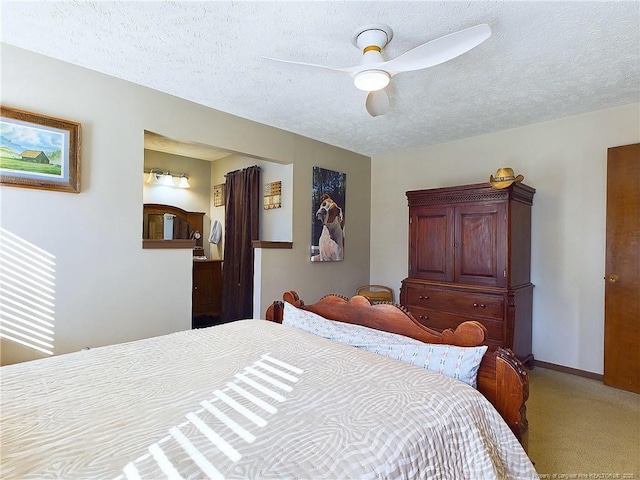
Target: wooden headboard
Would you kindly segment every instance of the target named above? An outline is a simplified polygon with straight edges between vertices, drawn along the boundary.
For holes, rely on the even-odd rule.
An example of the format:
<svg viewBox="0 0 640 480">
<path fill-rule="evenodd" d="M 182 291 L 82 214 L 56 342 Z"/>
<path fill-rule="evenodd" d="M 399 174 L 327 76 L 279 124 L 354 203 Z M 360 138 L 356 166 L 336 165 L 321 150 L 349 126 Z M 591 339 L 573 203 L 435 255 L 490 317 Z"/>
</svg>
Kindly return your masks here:
<svg viewBox="0 0 640 480">
<path fill-rule="evenodd" d="M 341 295 L 331 294 L 324 296 L 315 304 L 305 305 L 294 290 L 283 293 L 283 300 L 299 308 L 313 312 L 325 318 L 351 324 L 355 324 L 406 336 L 428 343 L 450 344 L 460 346 L 475 346 L 483 344 L 487 330 L 480 322 L 471 321 L 465 322 L 454 331 L 449 329 L 440 333 L 423 326 L 407 311 L 399 305 L 385 303 L 372 305 L 365 297 L 355 296 L 350 299 Z M 526 450 L 528 426 L 526 415 L 526 401 L 529 395 L 529 378 L 524 367 L 511 350 L 500 348 L 496 351 L 486 353 L 480 365 L 477 389 L 493 404 Z M 283 302 L 275 302 L 266 311 L 266 320 L 282 323 L 283 315 Z"/>
</svg>

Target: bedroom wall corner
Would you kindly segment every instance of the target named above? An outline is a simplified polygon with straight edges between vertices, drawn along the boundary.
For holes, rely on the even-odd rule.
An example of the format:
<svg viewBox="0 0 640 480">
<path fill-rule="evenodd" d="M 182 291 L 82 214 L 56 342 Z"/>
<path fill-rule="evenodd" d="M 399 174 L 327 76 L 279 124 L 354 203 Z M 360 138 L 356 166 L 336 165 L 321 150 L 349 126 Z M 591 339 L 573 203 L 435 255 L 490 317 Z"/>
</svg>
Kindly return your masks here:
<svg viewBox="0 0 640 480">
<path fill-rule="evenodd" d="M 524 183 L 535 188 L 532 213 L 532 281 L 534 285 L 533 324 L 533 354 L 542 361 L 599 374 L 603 372 L 603 334 L 606 180 L 607 148 L 640 142 L 640 104 L 636 103 L 538 124 L 493 133 L 372 159 L 372 216 L 386 218 L 385 223 L 371 221 L 371 282 L 391 285 L 398 289 L 407 272 L 408 236 L 408 210 L 405 191 L 485 182 L 500 167 L 509 166 L 525 177 Z"/>
<path fill-rule="evenodd" d="M 263 249 L 261 257 L 263 276 L 260 311 L 263 315 L 269 305 L 275 300 L 281 300 L 284 291 L 295 290 L 306 303 L 314 302 L 327 293 L 336 293 L 351 297 L 359 285 L 368 282 L 370 258 L 370 224 L 371 194 L 370 190 L 371 168 L 370 158 L 310 139 L 297 136 L 294 141 L 293 212 L 293 249 Z M 345 259 L 339 262 L 311 262 L 311 229 L 313 218 L 311 201 L 312 172 L 314 165 L 346 174 L 345 243 Z"/>
</svg>

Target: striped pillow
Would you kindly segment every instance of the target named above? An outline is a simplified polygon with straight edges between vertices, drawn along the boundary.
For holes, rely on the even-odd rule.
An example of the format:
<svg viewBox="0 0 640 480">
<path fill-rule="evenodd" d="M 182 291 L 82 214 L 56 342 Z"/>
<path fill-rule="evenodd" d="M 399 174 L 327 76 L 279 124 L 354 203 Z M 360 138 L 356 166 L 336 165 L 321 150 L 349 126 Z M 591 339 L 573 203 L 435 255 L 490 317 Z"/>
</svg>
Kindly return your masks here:
<svg viewBox="0 0 640 480">
<path fill-rule="evenodd" d="M 431 370 L 461 381 L 477 388 L 477 374 L 482 358 L 488 347 L 484 346 L 472 347 L 463 347 L 441 344 L 429 344 L 407 337 L 366 327 L 328 320 L 314 313 L 297 308 L 290 304 L 285 302 L 283 324 L 300 329 L 331 340 L 363 349 L 397 360 Z"/>
</svg>

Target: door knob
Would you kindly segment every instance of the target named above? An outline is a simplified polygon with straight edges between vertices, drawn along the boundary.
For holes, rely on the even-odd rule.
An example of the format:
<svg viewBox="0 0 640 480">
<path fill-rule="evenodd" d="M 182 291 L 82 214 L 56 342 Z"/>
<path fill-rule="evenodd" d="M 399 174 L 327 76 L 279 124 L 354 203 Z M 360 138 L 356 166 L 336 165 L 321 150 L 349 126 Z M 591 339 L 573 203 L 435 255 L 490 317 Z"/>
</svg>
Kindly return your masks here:
<svg viewBox="0 0 640 480">
<path fill-rule="evenodd" d="M 613 274 L 611 275 L 609 275 L 608 280 L 610 283 L 617 283 L 619 279 L 619 277 L 617 275 Z"/>
</svg>

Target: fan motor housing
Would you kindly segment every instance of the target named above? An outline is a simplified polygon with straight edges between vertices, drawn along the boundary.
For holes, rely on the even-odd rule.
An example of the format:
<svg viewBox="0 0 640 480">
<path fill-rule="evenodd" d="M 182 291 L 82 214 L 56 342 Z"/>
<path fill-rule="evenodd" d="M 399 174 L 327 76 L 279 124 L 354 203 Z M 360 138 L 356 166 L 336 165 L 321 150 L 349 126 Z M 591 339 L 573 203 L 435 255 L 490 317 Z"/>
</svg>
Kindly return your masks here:
<svg viewBox="0 0 640 480">
<path fill-rule="evenodd" d="M 393 37 L 393 31 L 388 25 L 382 24 L 372 24 L 360 28 L 352 35 L 351 40 L 352 44 L 358 48 L 361 49 L 374 45 L 382 49 L 390 42 Z"/>
</svg>

